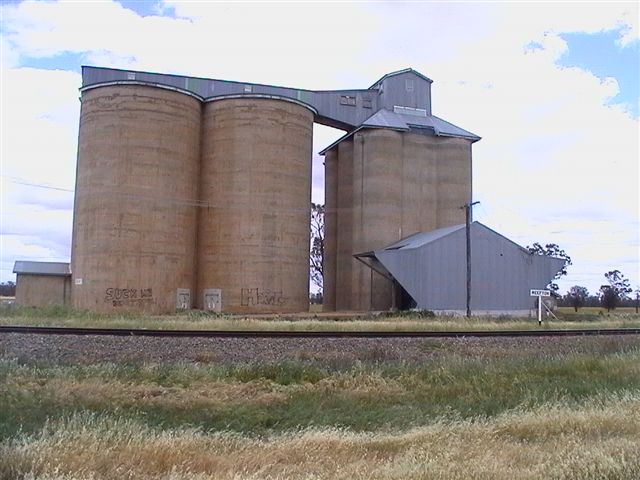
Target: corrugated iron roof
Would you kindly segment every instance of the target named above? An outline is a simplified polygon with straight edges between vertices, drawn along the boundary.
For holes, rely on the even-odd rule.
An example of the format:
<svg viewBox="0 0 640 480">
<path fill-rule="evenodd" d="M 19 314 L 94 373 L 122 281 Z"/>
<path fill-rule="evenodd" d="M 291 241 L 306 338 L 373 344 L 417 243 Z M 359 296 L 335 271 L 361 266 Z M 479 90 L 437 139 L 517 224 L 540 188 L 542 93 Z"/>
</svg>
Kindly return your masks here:
<svg viewBox="0 0 640 480">
<path fill-rule="evenodd" d="M 55 276 L 67 276 L 71 275 L 70 264 L 63 262 L 47 262 L 25 261 L 16 261 L 14 265 L 13 273 L 20 274 L 48 275 Z"/>
<path fill-rule="evenodd" d="M 344 135 L 334 142 L 320 151 L 319 154 L 323 155 L 329 150 L 341 142 L 349 138 L 354 134 L 364 128 L 386 128 L 405 131 L 429 129 L 437 136 L 464 138 L 475 142 L 482 138 L 435 116 L 427 115 L 424 117 L 396 113 L 386 109 L 381 109 L 370 117 L 359 127 Z"/>
<path fill-rule="evenodd" d="M 438 135 L 446 136 L 463 137 L 471 139 L 475 142 L 482 138 L 453 124 L 435 116 L 431 116 L 432 121 Z"/>
<path fill-rule="evenodd" d="M 394 250 L 405 250 L 418 248 L 432 242 L 440 239 L 460 230 L 465 228 L 465 224 L 442 228 L 426 232 L 420 232 L 406 237 L 377 251 Z M 495 236 L 501 237 L 505 240 L 526 253 L 531 253 L 526 249 L 512 240 L 478 221 L 471 222 L 471 229 L 481 229 Z"/>
<path fill-rule="evenodd" d="M 433 80 L 424 75 L 417 71 L 411 68 L 406 68 L 404 69 L 388 73 L 372 84 L 369 88 L 371 89 L 389 77 L 398 75 L 406 73 L 412 73 L 421 78 L 429 82 L 429 83 L 433 83 Z"/>
<path fill-rule="evenodd" d="M 425 232 L 419 232 L 404 238 L 382 249 L 383 250 L 402 250 L 418 248 L 424 245 L 440 239 L 452 233 L 465 228 L 465 224 L 455 225 L 456 226 L 447 227 Z"/>
<path fill-rule="evenodd" d="M 392 129 L 409 130 L 408 124 L 403 120 L 401 116 L 386 109 L 381 109 L 373 115 L 363 122 L 362 126 L 367 127 L 392 128 Z"/>
</svg>

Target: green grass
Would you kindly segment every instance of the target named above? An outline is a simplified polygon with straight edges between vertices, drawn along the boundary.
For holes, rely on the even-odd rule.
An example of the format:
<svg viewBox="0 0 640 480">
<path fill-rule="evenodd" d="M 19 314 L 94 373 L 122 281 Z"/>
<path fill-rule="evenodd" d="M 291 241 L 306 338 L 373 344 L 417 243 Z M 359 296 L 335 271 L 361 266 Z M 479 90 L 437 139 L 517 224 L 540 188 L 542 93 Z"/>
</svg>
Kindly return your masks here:
<svg viewBox="0 0 640 480">
<path fill-rule="evenodd" d="M 84 412 L 138 420 L 151 427 L 169 428 L 198 427 L 206 431 L 234 431 L 246 434 L 262 434 L 304 427 L 344 427 L 357 431 L 415 427 L 443 418 L 491 417 L 516 408 L 529 409 L 546 402 L 562 402 L 579 405 L 604 395 L 640 390 L 640 350 L 634 349 L 595 355 L 579 353 L 539 359 L 532 354 L 509 358 L 475 358 L 451 354 L 424 366 L 394 365 L 360 365 L 346 369 L 292 363 L 226 366 L 180 365 L 158 366 L 108 365 L 72 366 L 26 365 L 5 358 L 0 365 L 0 438 L 12 437 L 21 432 L 37 432 L 49 421 Z"/>
</svg>

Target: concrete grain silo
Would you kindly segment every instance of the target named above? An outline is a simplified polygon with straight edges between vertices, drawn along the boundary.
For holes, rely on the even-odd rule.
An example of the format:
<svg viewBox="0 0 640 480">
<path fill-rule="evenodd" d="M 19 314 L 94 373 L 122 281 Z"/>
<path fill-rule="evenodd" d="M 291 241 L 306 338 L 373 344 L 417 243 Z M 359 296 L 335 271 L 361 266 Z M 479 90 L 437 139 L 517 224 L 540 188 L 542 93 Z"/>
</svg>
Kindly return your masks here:
<svg viewBox="0 0 640 480">
<path fill-rule="evenodd" d="M 389 129 L 365 128 L 327 151 L 332 163 L 335 156 L 345 175 L 327 176 L 326 182 L 336 181 L 338 194 L 334 209 L 327 208 L 326 223 L 339 225 L 335 230 L 328 229 L 325 237 L 327 258 L 330 262 L 336 250 L 336 274 L 334 278 L 325 275 L 325 288 L 331 301 L 335 290 L 335 310 L 385 310 L 393 305 L 391 282 L 367 266 L 353 259 L 353 255 L 377 249 L 414 233 L 464 223 L 464 210 L 459 208 L 471 201 L 471 152 L 469 140 L 421 135 L 417 133 L 396 131 Z"/>
<path fill-rule="evenodd" d="M 391 283 L 360 264 L 354 255 L 368 249 L 374 250 L 414 232 L 460 223 L 464 213 L 459 207 L 471 200 L 471 144 L 480 138 L 431 114 L 431 80 L 410 69 L 388 74 L 367 89 L 313 91 L 268 85 L 84 66 L 72 256 L 72 300 L 74 307 L 105 311 L 131 310 L 165 313 L 193 306 L 207 310 L 244 313 L 272 313 L 304 311 L 308 309 L 309 223 L 311 192 L 311 145 L 313 121 L 346 131 L 345 136 L 323 151 L 326 162 L 325 309 L 382 309 L 390 307 Z"/>
<path fill-rule="evenodd" d="M 326 174 L 326 224 L 337 227 L 328 227 L 325 236 L 325 265 L 331 265 L 324 278 L 325 310 L 387 310 L 396 303 L 392 282 L 373 268 L 355 259 L 354 255 L 375 250 L 414 233 L 464 223 L 464 210 L 460 208 L 471 201 L 472 187 L 471 145 L 480 138 L 431 115 L 430 80 L 411 71 L 402 71 L 384 77 L 370 88 L 379 90 L 382 108 L 354 130 L 324 150 Z"/>
<path fill-rule="evenodd" d="M 173 90 L 148 86 L 123 84 L 102 86 L 83 90 L 80 121 L 72 257 L 72 301 L 75 308 L 99 311 L 135 310 L 156 313 L 174 311 L 181 301 L 190 309 L 189 293 L 194 291 L 196 220 L 196 206 L 199 164 L 201 104 L 194 96 Z"/>
<path fill-rule="evenodd" d="M 216 292 L 223 311 L 237 313 L 262 312 L 300 312 L 308 309 L 308 297 L 312 130 L 314 111 L 304 105 L 285 99 L 245 98 L 218 99 L 205 103 L 202 136 L 202 158 L 200 182 L 200 199 L 204 204 L 199 213 L 198 254 L 198 306 L 205 309 L 209 292 Z"/>
</svg>

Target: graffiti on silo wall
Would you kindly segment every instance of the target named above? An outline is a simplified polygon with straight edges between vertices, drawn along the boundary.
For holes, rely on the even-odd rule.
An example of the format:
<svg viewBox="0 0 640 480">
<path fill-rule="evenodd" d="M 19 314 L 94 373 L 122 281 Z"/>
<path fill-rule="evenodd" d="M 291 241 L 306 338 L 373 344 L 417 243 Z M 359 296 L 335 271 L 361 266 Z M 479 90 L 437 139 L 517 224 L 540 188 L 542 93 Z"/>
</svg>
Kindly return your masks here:
<svg viewBox="0 0 640 480">
<path fill-rule="evenodd" d="M 267 305 L 276 306 L 284 306 L 287 302 L 287 298 L 284 296 L 282 291 L 274 291 L 269 289 L 251 288 L 241 288 L 241 305 L 244 306 Z"/>
<path fill-rule="evenodd" d="M 110 287 L 105 289 L 104 303 L 110 303 L 113 307 L 132 306 L 142 306 L 154 303 L 153 292 L 152 288 L 120 288 Z"/>
</svg>

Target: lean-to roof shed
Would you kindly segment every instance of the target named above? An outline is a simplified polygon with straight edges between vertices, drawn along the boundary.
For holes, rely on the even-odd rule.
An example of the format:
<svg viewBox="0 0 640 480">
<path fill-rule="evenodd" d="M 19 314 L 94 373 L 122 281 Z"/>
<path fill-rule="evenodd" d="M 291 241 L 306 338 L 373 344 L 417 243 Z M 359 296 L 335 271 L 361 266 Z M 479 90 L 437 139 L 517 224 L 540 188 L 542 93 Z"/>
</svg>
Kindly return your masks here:
<svg viewBox="0 0 640 480">
<path fill-rule="evenodd" d="M 464 224 L 428 232 L 416 233 L 382 249 L 357 255 L 368 263 L 380 273 L 396 280 L 416 302 L 418 308 L 439 311 L 457 312 L 466 310 L 466 236 Z M 479 222 L 473 222 L 471 226 L 472 260 L 472 289 L 471 308 L 475 313 L 490 312 L 515 312 L 528 310 L 533 307 L 535 299 L 530 296 L 530 289 L 544 289 L 564 264 L 564 259 L 531 254 L 525 249 Z"/>
</svg>

